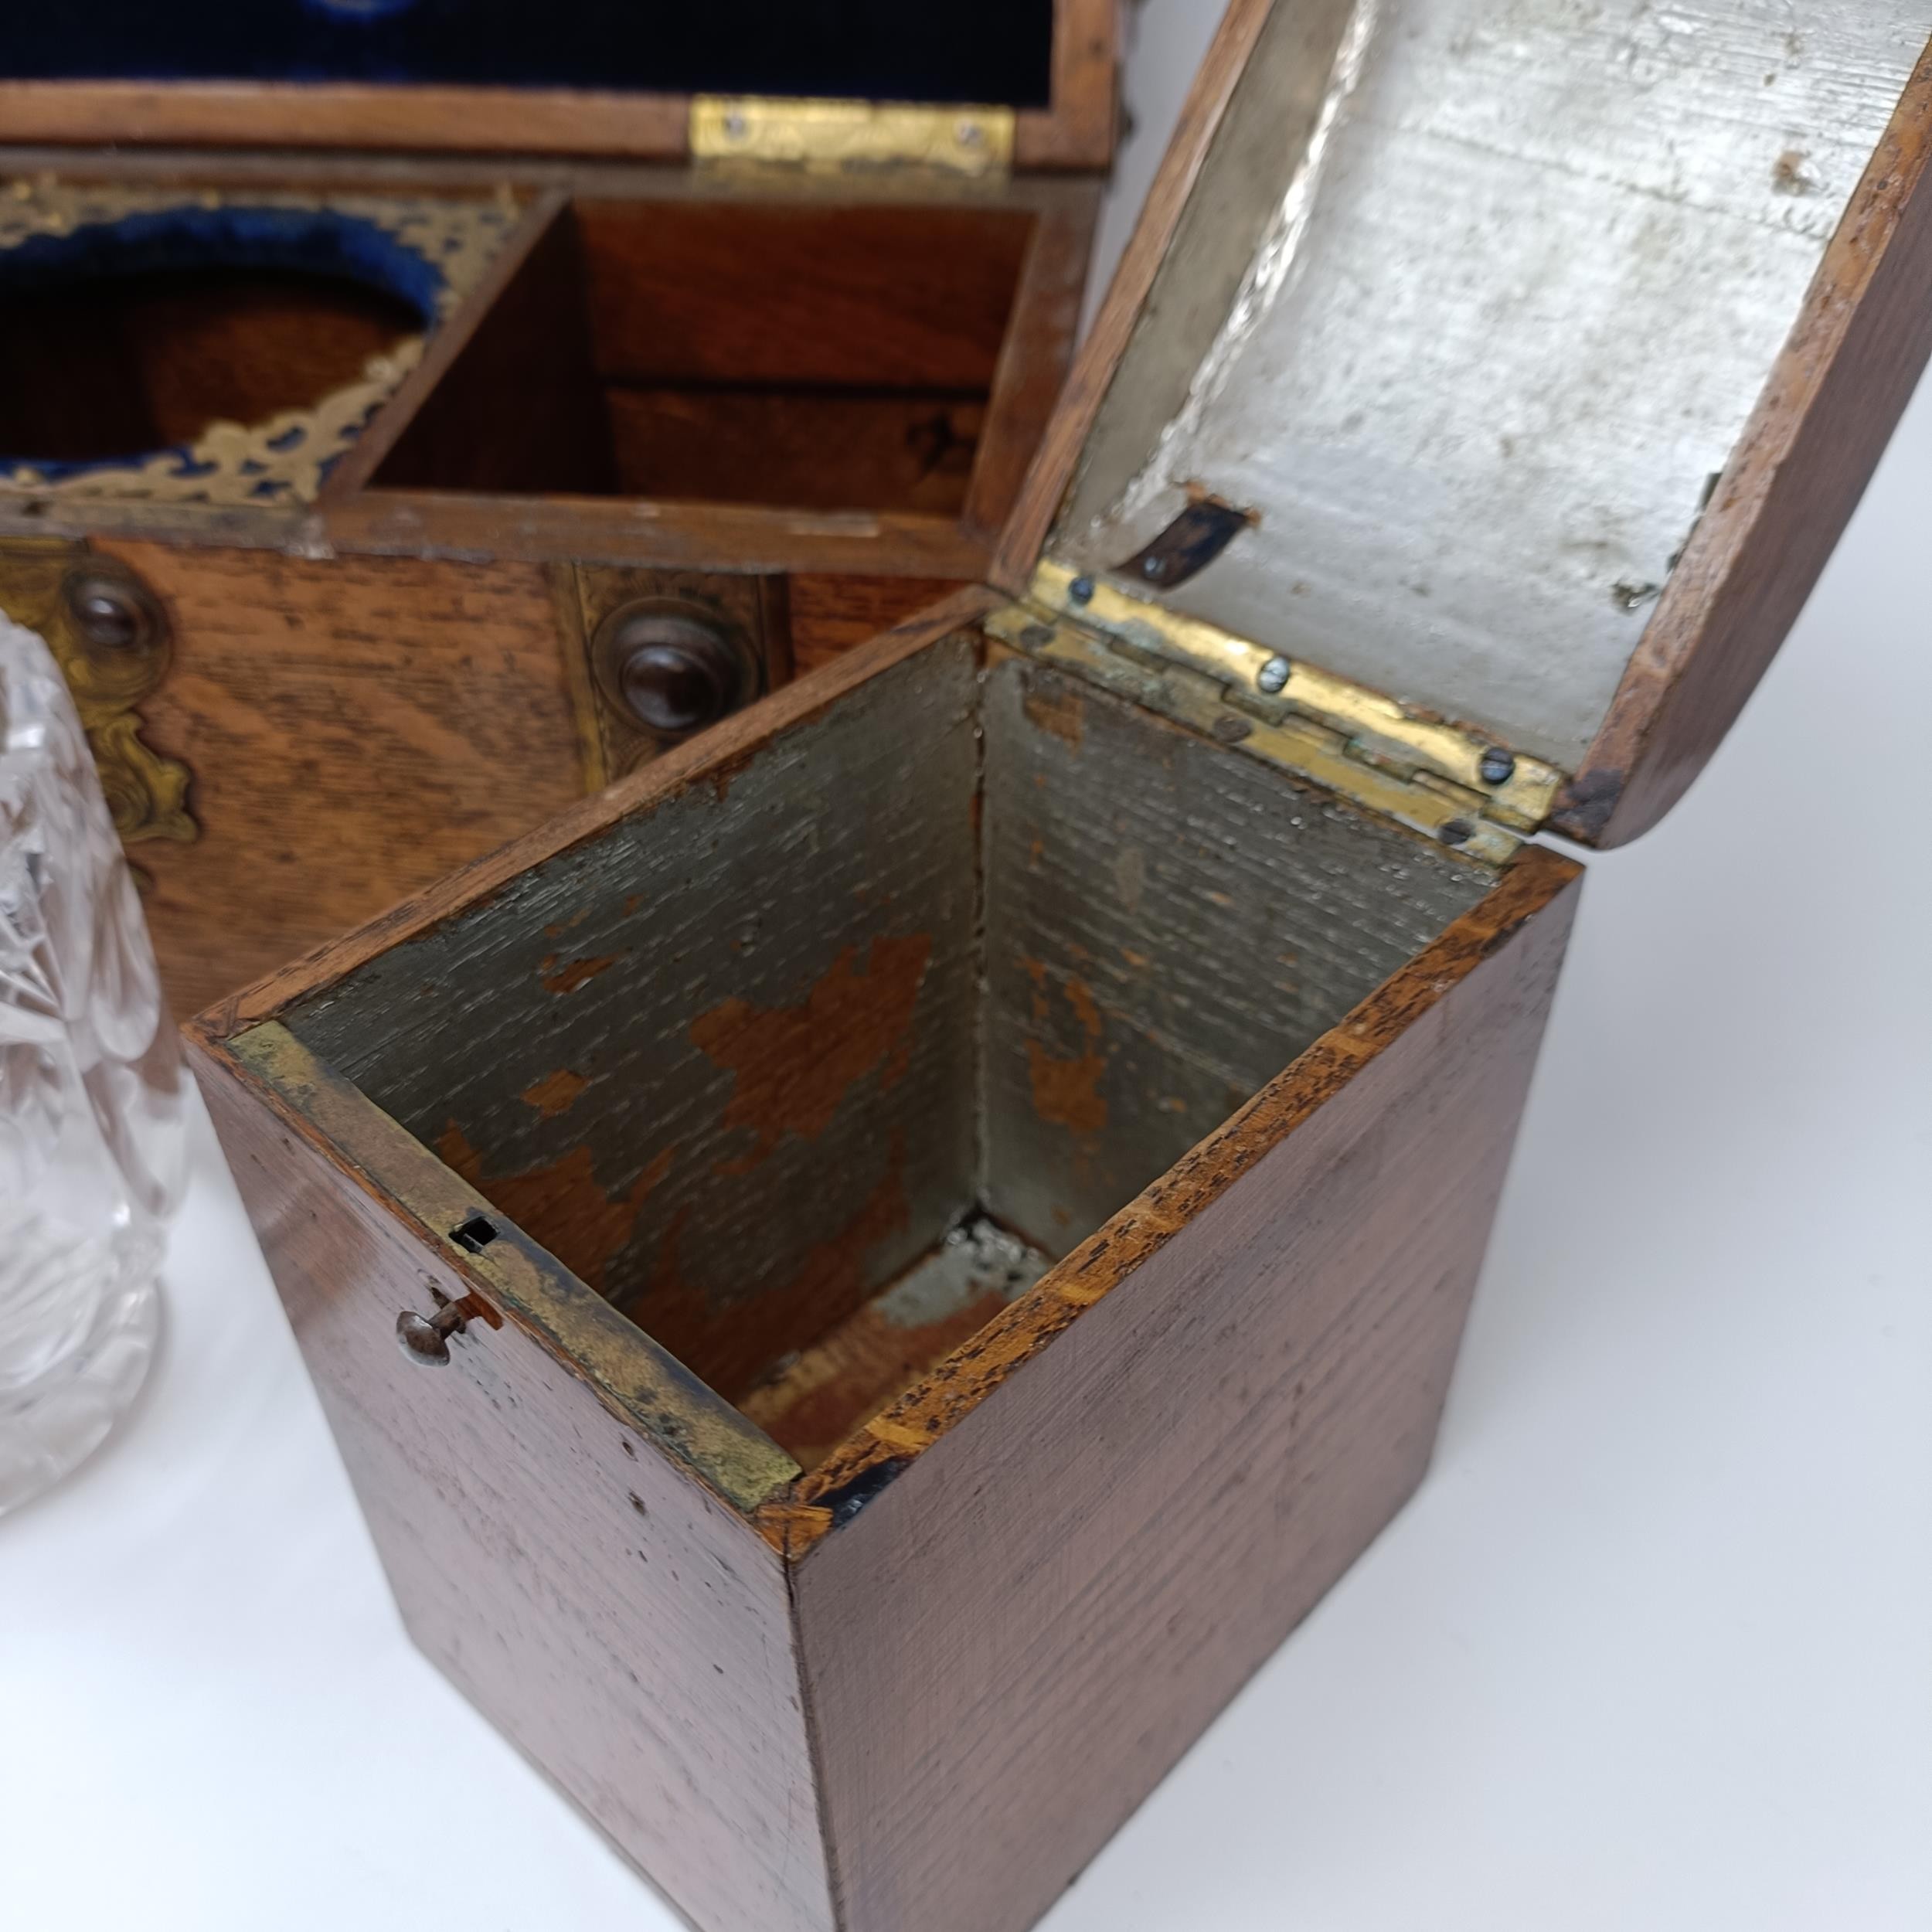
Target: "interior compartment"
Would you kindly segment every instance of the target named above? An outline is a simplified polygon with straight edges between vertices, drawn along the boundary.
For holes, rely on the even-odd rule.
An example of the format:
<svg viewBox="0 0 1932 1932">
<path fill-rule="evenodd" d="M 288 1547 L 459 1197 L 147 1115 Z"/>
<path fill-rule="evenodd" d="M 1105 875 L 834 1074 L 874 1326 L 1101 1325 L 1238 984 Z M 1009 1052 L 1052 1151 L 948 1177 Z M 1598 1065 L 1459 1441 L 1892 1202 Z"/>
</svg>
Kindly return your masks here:
<svg viewBox="0 0 1932 1932">
<path fill-rule="evenodd" d="M 824 509 L 895 510 L 955 517 L 963 511 L 1000 386 L 1001 360 L 1037 216 L 1028 209 L 970 205 L 579 199 L 546 232 L 369 479 L 376 489 L 632 498 Z"/>
<path fill-rule="evenodd" d="M 976 639 L 954 636 L 876 677 L 718 776 L 651 804 L 522 876 L 488 901 L 384 954 L 282 1017 L 301 1042 L 401 1124 L 512 1221 L 803 1461 L 813 1464 L 1164 1172 L 1488 890 L 1495 875 L 1044 665 L 1003 656 L 984 671 Z"/>
<path fill-rule="evenodd" d="M 252 425 L 311 405 L 360 379 L 370 359 L 390 354 L 423 330 L 423 315 L 396 294 L 345 277 L 274 267 L 209 267 L 107 275 L 84 274 L 26 289 L 8 288 L 0 257 L 0 362 L 31 379 L 0 385 L 0 461 L 27 464 L 44 474 L 73 465 L 138 457 L 154 450 L 192 445 L 217 421 Z"/>
</svg>

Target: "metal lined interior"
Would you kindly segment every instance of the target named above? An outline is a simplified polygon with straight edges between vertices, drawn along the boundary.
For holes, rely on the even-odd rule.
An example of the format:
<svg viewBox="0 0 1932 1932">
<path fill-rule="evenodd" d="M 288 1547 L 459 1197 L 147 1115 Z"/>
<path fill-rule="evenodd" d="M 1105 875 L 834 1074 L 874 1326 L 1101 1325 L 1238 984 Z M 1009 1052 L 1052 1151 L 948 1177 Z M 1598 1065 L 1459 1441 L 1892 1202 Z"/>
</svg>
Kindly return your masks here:
<svg viewBox="0 0 1932 1932">
<path fill-rule="evenodd" d="M 284 1017 L 291 1032 L 553 1254 L 802 1459 L 814 1460 L 1173 1162 L 1488 889 L 1493 875 L 1049 666 L 1009 657 L 983 671 L 977 639 L 954 637 L 878 677 L 745 760 L 536 868 L 482 905 L 387 952 Z"/>
<path fill-rule="evenodd" d="M 1053 553 L 1085 571 L 1120 569 L 1199 501 L 1221 502 L 1253 519 L 1206 568 L 1163 596 L 1174 607 L 1395 696 L 1476 724 L 1517 749 L 1576 770 L 1713 484 L 1736 445 L 1830 240 L 1926 41 L 1926 9 L 1902 0 L 1682 0 L 1666 8 L 1642 0 L 1282 0 L 1243 74 L 1087 446 Z"/>
</svg>

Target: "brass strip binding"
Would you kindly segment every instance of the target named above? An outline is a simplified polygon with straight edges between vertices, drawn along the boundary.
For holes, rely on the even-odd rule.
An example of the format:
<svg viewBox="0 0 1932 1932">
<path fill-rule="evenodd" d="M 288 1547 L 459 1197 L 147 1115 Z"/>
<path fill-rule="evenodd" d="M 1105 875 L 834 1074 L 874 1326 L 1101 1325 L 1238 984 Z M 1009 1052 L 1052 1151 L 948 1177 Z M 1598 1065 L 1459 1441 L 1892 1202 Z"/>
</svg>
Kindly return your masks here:
<svg viewBox="0 0 1932 1932">
<path fill-rule="evenodd" d="M 976 105 L 957 107 L 881 104 L 862 100 L 698 95 L 691 102 L 689 138 L 691 156 L 699 162 L 762 164 L 822 172 L 911 166 L 966 175 L 998 175 L 1011 169 L 1016 117 L 1011 108 Z"/>
</svg>

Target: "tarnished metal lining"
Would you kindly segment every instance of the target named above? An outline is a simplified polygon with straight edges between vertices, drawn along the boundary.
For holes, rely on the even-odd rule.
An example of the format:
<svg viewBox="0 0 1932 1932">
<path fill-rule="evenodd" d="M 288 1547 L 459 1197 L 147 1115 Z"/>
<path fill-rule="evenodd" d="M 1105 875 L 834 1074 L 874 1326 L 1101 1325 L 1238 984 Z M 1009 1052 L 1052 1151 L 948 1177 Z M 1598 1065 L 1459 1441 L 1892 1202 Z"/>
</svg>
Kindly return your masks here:
<svg viewBox="0 0 1932 1932">
<path fill-rule="evenodd" d="M 229 1040 L 225 1050 L 320 1132 L 338 1154 L 440 1245 L 454 1271 L 478 1281 L 492 1301 L 585 1376 L 612 1412 L 688 1466 L 723 1498 L 747 1512 L 787 1485 L 800 1472 L 796 1462 L 527 1236 L 338 1073 L 312 1053 L 283 1026 L 271 1021 Z M 481 1216 L 494 1230 L 486 1246 L 451 1237 Z"/>
<path fill-rule="evenodd" d="M 1264 33 L 1100 414 L 1052 554 L 1094 574 L 1131 559 L 1203 493 L 1253 513 L 1256 526 L 1168 597 L 1173 608 L 1428 709 L 1468 720 L 1553 765 L 1574 768 L 1604 714 L 1655 599 L 1747 421 L 1833 232 L 1932 26 L 1923 0 L 1283 0 Z"/>
<path fill-rule="evenodd" d="M 823 1369 L 863 1408 L 863 1376 L 896 1360 L 880 1294 L 966 1216 L 985 1210 L 1047 1254 L 1065 1253 L 1496 886 L 1489 845 L 1514 835 L 1475 818 L 1462 842 L 1428 842 L 1394 821 L 1469 796 L 1425 773 L 1405 780 L 1354 755 L 1322 724 L 1233 709 L 1214 678 L 1021 606 L 1023 657 L 954 635 L 872 678 L 733 765 L 621 819 L 246 1036 L 245 1060 L 290 1094 L 349 1160 L 442 1240 L 482 1205 L 505 1236 L 471 1258 L 606 1380 L 677 1408 L 662 1357 L 823 1449 L 796 1405 Z M 1379 816 L 1289 774 L 1289 744 L 1390 792 Z M 632 1362 L 626 1315 L 657 1347 Z"/>
<path fill-rule="evenodd" d="M 1007 658 L 989 674 L 985 704 L 986 983 L 981 1079 L 986 1149 L 985 1206 L 1052 1254 L 1063 1254 L 1204 1137 L 1494 885 L 1493 874 L 1168 723 L 1051 663 Z"/>
<path fill-rule="evenodd" d="M 867 683 L 840 705 L 767 747 L 729 778 L 690 788 L 526 875 L 490 903 L 389 952 L 287 1015 L 290 1029 L 596 1288 L 725 1392 L 794 1345 L 792 1327 L 849 1312 L 930 1247 L 972 1203 L 975 1144 L 971 1107 L 977 909 L 973 811 L 978 775 L 976 654 L 966 641 L 947 641 Z"/>
</svg>

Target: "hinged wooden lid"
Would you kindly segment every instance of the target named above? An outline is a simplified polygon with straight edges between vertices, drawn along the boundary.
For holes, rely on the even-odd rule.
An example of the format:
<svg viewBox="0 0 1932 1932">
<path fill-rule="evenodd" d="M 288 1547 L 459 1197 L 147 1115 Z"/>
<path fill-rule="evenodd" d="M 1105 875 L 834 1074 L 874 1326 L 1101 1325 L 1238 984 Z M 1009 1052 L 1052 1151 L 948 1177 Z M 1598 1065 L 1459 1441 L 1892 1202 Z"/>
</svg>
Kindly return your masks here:
<svg viewBox="0 0 1932 1932">
<path fill-rule="evenodd" d="M 992 153 L 1020 168 L 1103 168 L 1111 157 L 1115 117 L 1117 0 L 990 0 L 979 5 L 921 6 L 902 0 L 715 0 L 679 9 L 595 0 L 199 0 L 173 7 L 148 0 L 64 0 L 62 5 L 9 6 L 0 24 L 0 138 L 11 142 L 152 143 L 575 155 L 679 160 L 698 152 L 727 111 L 772 134 L 776 101 L 981 110 L 957 157 L 976 172 Z M 850 111 L 841 124 L 821 114 L 804 128 L 808 142 L 830 134 L 836 157 L 870 166 L 900 159 L 932 165 L 938 142 L 905 116 L 854 138 Z M 889 144 L 910 134 L 913 145 L 903 156 Z"/>
<path fill-rule="evenodd" d="M 1689 783 L 1757 680 L 1835 541 L 1932 343 L 1932 189 L 1921 189 L 1932 104 L 1921 0 L 1859 0 L 1801 12 L 1779 0 L 1615 0 L 1583 9 L 1561 0 L 1233 0 L 1002 553 L 1002 583 L 1027 587 L 1039 554 L 1072 571 L 1393 698 L 1420 724 L 1447 718 L 1565 777 L 1549 823 L 1589 842 L 1616 844 L 1652 824 Z"/>
</svg>

